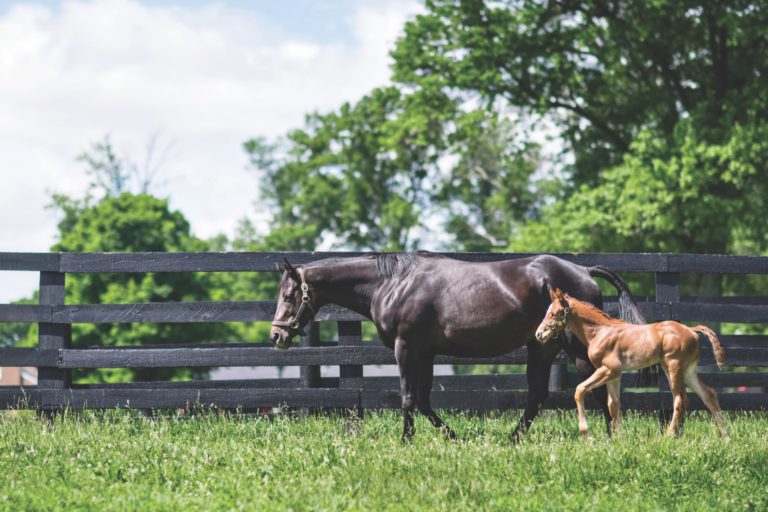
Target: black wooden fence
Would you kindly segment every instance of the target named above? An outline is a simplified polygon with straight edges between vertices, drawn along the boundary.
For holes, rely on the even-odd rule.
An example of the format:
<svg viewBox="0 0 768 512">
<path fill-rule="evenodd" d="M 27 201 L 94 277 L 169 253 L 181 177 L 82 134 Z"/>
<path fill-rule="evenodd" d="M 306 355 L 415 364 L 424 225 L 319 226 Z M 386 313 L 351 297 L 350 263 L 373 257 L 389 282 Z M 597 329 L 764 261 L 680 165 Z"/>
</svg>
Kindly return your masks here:
<svg viewBox="0 0 768 512">
<path fill-rule="evenodd" d="M 364 365 L 394 364 L 393 352 L 377 343 L 363 343 L 360 316 L 340 307 L 325 307 L 318 313 L 317 322 L 337 321 L 338 342 L 319 341 L 316 326 L 297 348 L 278 352 L 267 342 L 213 345 L 73 349 L 71 343 L 72 323 L 204 322 L 272 321 L 275 302 L 198 302 L 126 304 L 66 304 L 64 289 L 66 274 L 116 272 L 274 272 L 276 263 L 287 257 L 296 265 L 332 256 L 355 256 L 359 253 L 0 253 L 0 271 L 31 271 L 40 273 L 39 305 L 0 305 L 0 322 L 23 322 L 39 324 L 38 348 L 0 348 L 0 367 L 27 366 L 40 368 L 37 386 L 0 386 L 0 408 L 30 407 L 39 409 L 127 407 L 145 409 L 174 408 L 196 405 L 249 409 L 274 406 L 360 409 L 371 408 L 399 408 L 398 381 L 396 377 L 364 377 Z M 673 254 L 563 254 L 563 258 L 584 265 L 602 265 L 618 272 L 654 274 L 657 293 L 640 301 L 648 320 L 672 319 L 689 322 L 768 323 L 768 295 L 744 297 L 680 297 L 681 273 L 768 274 L 768 257 Z M 730 371 L 708 373 L 703 380 L 718 389 L 723 409 L 767 409 L 768 365 L 768 335 L 726 335 L 721 337 Z M 260 379 L 245 381 L 134 382 L 127 384 L 78 385 L 70 383 L 70 370 L 80 368 L 108 368 L 270 366 L 301 366 L 300 379 Z M 432 403 L 439 408 L 502 409 L 524 407 L 526 382 L 524 374 L 436 376 Z M 561 356 L 553 370 L 547 407 L 572 408 L 572 389 L 579 380 Z M 526 362 L 525 348 L 501 357 L 481 359 L 438 357 L 437 364 L 517 364 Z M 659 392 L 636 390 L 623 394 L 622 403 L 629 409 L 657 409 L 660 401 Z M 527 256 L 522 254 L 459 253 L 450 256 L 467 261 L 497 261 Z M 339 365 L 339 378 L 320 378 L 319 365 Z M 711 347 L 704 342 L 701 365 L 706 373 L 713 362 Z M 692 395 L 691 408 L 702 408 L 700 400 Z M 606 309 L 615 311 L 615 303 L 608 300 Z M 626 376 L 625 387 L 631 388 L 631 376 Z"/>
</svg>

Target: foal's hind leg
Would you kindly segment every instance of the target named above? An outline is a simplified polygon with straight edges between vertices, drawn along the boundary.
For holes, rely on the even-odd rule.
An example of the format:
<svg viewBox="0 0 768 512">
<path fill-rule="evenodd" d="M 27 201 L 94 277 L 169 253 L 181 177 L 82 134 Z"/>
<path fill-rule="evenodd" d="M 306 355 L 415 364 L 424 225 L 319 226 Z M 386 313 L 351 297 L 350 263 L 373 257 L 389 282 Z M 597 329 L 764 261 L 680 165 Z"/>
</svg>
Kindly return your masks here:
<svg viewBox="0 0 768 512">
<path fill-rule="evenodd" d="M 619 378 L 614 380 L 607 382 L 605 387 L 607 388 L 608 398 L 607 404 L 612 420 L 612 429 L 614 433 L 620 432 L 621 414 L 620 394 L 621 390 L 621 379 Z"/>
<path fill-rule="evenodd" d="M 686 400 L 684 399 L 685 389 L 684 374 L 679 360 L 668 360 L 666 363 L 666 371 L 673 397 L 673 415 L 667 430 L 666 435 L 671 436 L 676 435 L 680 433 L 680 426 L 685 413 Z"/>
<path fill-rule="evenodd" d="M 685 370 L 685 382 L 691 386 L 707 407 L 711 413 L 715 422 L 723 437 L 728 441 L 729 438 L 723 417 L 720 408 L 716 392 L 711 388 L 705 385 L 700 379 L 696 371 L 696 364 L 692 364 Z"/>
<path fill-rule="evenodd" d="M 427 417 L 434 427 L 442 429 L 444 434 L 447 439 L 456 440 L 456 434 L 442 420 L 431 407 L 430 396 L 432 388 L 434 369 L 433 365 L 435 356 L 427 354 L 419 357 L 418 372 L 419 374 L 416 392 L 416 401 L 419 411 Z"/>
</svg>

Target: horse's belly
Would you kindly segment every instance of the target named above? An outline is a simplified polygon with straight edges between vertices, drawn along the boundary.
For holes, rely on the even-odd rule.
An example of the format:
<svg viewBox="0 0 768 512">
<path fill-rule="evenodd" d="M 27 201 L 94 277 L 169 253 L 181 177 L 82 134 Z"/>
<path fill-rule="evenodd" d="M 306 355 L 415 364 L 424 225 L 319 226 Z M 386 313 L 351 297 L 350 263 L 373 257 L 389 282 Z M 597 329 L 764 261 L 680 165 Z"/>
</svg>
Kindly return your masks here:
<svg viewBox="0 0 768 512">
<path fill-rule="evenodd" d="M 522 346 L 533 337 L 534 330 L 526 326 L 518 325 L 517 322 L 508 321 L 491 326 L 467 328 L 448 327 L 444 329 L 436 348 L 438 353 L 468 357 L 491 357 L 505 354 Z"/>
</svg>

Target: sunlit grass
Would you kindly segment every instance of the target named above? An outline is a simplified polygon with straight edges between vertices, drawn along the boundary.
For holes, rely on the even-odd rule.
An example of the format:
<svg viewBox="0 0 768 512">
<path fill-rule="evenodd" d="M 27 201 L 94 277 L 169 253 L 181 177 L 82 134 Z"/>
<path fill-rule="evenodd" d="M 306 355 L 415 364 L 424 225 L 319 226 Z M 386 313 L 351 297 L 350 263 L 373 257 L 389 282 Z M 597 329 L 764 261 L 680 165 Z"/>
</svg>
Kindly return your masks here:
<svg viewBox="0 0 768 512">
<path fill-rule="evenodd" d="M 661 438 L 656 417 L 628 413 L 620 438 L 607 439 L 596 416 L 589 417 L 595 434 L 593 441 L 579 439 L 574 411 L 544 413 L 522 444 L 511 444 L 508 437 L 518 418 L 517 412 L 478 417 L 464 412 L 444 415 L 463 441 L 448 443 L 421 417 L 413 445 L 400 444 L 401 417 L 395 412 L 367 413 L 364 422 L 339 416 L 271 417 L 220 416 L 211 412 L 184 418 L 169 415 L 148 420 L 126 411 L 69 413 L 51 423 L 39 421 L 30 412 L 5 415 L 0 421 L 0 504 L 3 510 L 417 510 L 742 510 L 768 509 L 768 415 L 741 413 L 728 416 L 732 442 L 724 444 L 707 414 L 690 414 L 682 438 Z"/>
</svg>

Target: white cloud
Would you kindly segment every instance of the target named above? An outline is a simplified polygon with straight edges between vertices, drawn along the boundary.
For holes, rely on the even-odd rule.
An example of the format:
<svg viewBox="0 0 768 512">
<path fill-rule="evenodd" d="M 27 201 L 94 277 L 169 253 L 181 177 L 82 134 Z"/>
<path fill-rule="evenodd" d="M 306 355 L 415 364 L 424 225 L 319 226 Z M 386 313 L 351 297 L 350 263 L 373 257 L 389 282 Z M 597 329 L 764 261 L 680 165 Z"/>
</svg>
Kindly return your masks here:
<svg viewBox="0 0 768 512">
<path fill-rule="evenodd" d="M 0 251 L 46 251 L 54 241 L 56 216 L 44 209 L 51 191 L 81 195 L 88 179 L 74 157 L 109 132 L 116 147 L 141 160 L 148 137 L 159 131 L 161 144 L 173 143 L 172 156 L 163 167 L 163 177 L 170 181 L 163 191 L 189 219 L 196 234 L 203 237 L 234 230 L 237 219 L 253 213 L 258 184 L 247 170 L 241 143 L 255 135 L 277 136 L 301 124 L 305 113 L 330 110 L 388 81 L 389 51 L 407 17 L 418 9 L 414 2 L 357 2 L 346 23 L 356 44 L 305 40 L 282 32 L 256 11 L 232 7 L 221 2 L 195 7 L 146 5 L 134 0 L 72 0 L 53 8 L 23 5 L 11 6 L 0 19 L 0 218 L 4 218 L 0 239 Z M 0 303 L 28 293 L 30 285 L 20 285 L 0 272 Z"/>
</svg>

